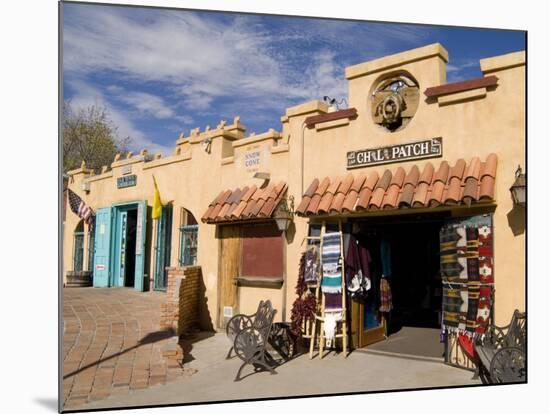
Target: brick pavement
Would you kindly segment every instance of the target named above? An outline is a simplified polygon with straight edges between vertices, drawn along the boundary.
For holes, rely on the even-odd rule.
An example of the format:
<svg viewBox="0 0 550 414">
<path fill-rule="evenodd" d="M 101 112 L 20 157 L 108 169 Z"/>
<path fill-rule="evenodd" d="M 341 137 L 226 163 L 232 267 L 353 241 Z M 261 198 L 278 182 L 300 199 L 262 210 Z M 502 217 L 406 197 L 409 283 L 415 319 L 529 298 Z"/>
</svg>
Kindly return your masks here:
<svg viewBox="0 0 550 414">
<path fill-rule="evenodd" d="M 129 288 L 65 288 L 63 292 L 63 319 L 64 323 L 63 346 L 63 379 L 64 409 L 72 409 L 85 408 L 84 404 L 113 395 L 122 395 L 157 384 L 164 384 L 173 380 L 185 373 L 178 361 L 163 358 L 161 352 L 163 347 L 173 340 L 173 332 L 160 330 L 160 305 L 165 299 L 165 294 L 161 292 L 137 292 Z"/>
</svg>

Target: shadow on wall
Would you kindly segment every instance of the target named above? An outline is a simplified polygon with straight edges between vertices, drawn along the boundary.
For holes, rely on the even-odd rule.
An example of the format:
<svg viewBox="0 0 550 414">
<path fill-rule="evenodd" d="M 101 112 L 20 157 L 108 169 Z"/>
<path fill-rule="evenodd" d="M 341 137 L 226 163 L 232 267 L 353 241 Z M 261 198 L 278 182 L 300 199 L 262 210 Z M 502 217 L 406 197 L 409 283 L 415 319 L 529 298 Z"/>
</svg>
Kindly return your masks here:
<svg viewBox="0 0 550 414">
<path fill-rule="evenodd" d="M 199 316 L 199 328 L 203 331 L 215 331 L 210 313 L 208 307 L 208 299 L 206 295 L 206 287 L 204 281 L 202 271 L 202 267 L 199 279 L 199 293 L 198 291 L 199 299 L 198 308 Z"/>
<path fill-rule="evenodd" d="M 509 226 L 513 233 L 515 237 L 524 233 L 526 229 L 526 208 L 515 205 L 507 214 L 507 217 Z"/>
<path fill-rule="evenodd" d="M 294 222 L 295 221 L 291 221 L 285 235 L 287 243 L 287 244 L 291 244 L 293 242 L 296 232 L 296 226 Z"/>
</svg>

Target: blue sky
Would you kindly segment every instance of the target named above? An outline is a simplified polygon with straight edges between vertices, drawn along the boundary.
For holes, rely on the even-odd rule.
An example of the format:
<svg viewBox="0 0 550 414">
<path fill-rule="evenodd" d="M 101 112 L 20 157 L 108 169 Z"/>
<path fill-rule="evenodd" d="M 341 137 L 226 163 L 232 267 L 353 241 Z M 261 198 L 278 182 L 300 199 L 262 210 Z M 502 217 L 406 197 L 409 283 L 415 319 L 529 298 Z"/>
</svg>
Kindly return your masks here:
<svg viewBox="0 0 550 414">
<path fill-rule="evenodd" d="M 132 137 L 131 149 L 135 151 L 146 148 L 151 152 L 171 153 L 181 131 L 188 137 L 191 128 L 215 127 L 223 118 L 229 122 L 238 114 L 249 132 L 261 133 L 271 128 L 280 130 L 280 119 L 286 107 L 328 95 L 338 99 L 347 98 L 347 87 L 344 75 L 344 67 L 439 41 L 450 52 L 447 77 L 450 82 L 481 76 L 478 59 L 525 49 L 525 33 L 513 31 L 459 28 L 240 14 L 65 3 L 63 26 L 63 75 L 64 99 L 70 99 L 74 109 L 94 104 L 105 105 L 120 135 Z"/>
</svg>

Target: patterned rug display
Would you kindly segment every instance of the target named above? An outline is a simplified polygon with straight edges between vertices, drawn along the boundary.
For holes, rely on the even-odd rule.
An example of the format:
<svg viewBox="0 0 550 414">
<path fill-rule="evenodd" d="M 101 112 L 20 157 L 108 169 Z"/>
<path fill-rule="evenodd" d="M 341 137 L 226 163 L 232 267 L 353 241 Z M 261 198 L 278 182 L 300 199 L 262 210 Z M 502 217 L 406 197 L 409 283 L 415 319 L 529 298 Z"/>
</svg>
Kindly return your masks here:
<svg viewBox="0 0 550 414">
<path fill-rule="evenodd" d="M 441 264 L 440 268 L 443 287 L 443 329 L 447 331 L 454 331 L 471 336 L 484 335 L 491 312 L 494 281 L 493 268 L 493 256 L 492 217 L 488 215 L 480 215 L 446 224 L 440 232 L 440 256 Z"/>
</svg>

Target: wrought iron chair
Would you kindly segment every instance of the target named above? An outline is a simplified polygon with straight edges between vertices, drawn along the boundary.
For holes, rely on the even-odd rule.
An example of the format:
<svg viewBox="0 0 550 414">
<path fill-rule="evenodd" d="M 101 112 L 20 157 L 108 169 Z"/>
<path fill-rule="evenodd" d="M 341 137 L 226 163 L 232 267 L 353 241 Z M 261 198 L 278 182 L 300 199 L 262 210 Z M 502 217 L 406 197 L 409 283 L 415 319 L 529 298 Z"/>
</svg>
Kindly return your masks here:
<svg viewBox="0 0 550 414">
<path fill-rule="evenodd" d="M 276 310 L 274 310 L 269 300 L 265 301 L 261 301 L 255 314 L 251 315 L 235 315 L 228 323 L 226 329 L 227 336 L 231 341 L 233 338 L 232 346 L 227 356 L 229 359 L 232 349 L 243 362 L 236 375 L 235 381 L 239 381 L 242 370 L 247 364 L 254 365 L 255 369 L 260 368 L 268 370 L 273 374 L 275 374 L 273 359 L 266 350 Z"/>
<path fill-rule="evenodd" d="M 478 357 L 479 371 L 479 375 L 484 383 L 503 383 L 524 382 L 526 378 L 526 314 L 515 310 L 510 323 L 502 328 L 495 325 L 490 325 L 486 334 L 482 340 L 474 345 Z"/>
</svg>

